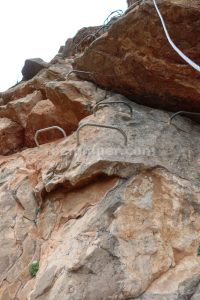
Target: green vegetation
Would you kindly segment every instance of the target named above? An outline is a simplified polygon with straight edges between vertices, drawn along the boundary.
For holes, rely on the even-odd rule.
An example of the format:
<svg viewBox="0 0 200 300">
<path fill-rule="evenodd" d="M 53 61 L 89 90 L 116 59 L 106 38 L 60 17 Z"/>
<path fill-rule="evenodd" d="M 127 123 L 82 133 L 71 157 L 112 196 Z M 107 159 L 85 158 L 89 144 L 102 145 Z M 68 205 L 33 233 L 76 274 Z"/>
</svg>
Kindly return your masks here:
<svg viewBox="0 0 200 300">
<path fill-rule="evenodd" d="M 200 244 L 197 249 L 197 256 L 200 256 Z"/>
<path fill-rule="evenodd" d="M 36 217 L 39 213 L 43 212 L 42 211 L 41 207 L 37 207 L 39 208 L 36 208 Z"/>
<path fill-rule="evenodd" d="M 37 261 L 33 261 L 29 267 L 29 272 L 33 278 L 34 277 L 35 277 L 39 269 L 39 262 Z"/>
</svg>

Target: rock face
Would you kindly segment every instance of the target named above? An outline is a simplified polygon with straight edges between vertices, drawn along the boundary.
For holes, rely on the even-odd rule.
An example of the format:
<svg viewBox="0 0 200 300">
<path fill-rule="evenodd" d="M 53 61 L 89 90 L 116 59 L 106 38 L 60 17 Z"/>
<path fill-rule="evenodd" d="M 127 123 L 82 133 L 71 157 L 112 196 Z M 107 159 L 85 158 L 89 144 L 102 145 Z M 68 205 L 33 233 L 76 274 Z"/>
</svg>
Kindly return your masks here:
<svg viewBox="0 0 200 300">
<path fill-rule="evenodd" d="M 173 300 L 185 299 L 186 295 L 198 299 L 200 279 L 199 275 L 200 261 L 197 255 L 200 235 L 199 213 L 200 189 L 199 184 L 200 176 L 199 167 L 200 127 L 191 121 L 180 117 L 169 125 L 169 114 L 161 111 L 137 105 L 120 95 L 114 94 L 106 101 L 123 101 L 132 107 L 133 118 L 125 105 L 121 104 L 100 108 L 96 114 L 82 119 L 81 124 L 92 123 L 112 125 L 122 129 L 128 138 L 128 143 L 125 147 L 123 136 L 115 130 L 86 127 L 80 131 L 80 146 L 77 146 L 77 137 L 73 134 L 66 139 L 1 158 L 0 165 L 2 172 L 0 178 L 1 219 L 3 247 L 1 252 L 1 270 L 2 278 L 1 299 L 56 299 L 104 299 Z M 34 259 L 40 262 L 40 268 L 35 280 L 30 277 L 28 267 Z M 38 105 L 44 103 L 44 107 L 48 107 L 49 100 L 42 100 L 33 108 L 38 112 Z"/>
<path fill-rule="evenodd" d="M 34 58 L 32 59 L 27 59 L 25 62 L 25 64 L 22 70 L 23 80 L 27 80 L 31 79 L 41 70 L 48 67 L 48 64 L 41 59 L 39 58 Z"/>
<path fill-rule="evenodd" d="M 103 30 L 100 30 L 101 26 L 95 26 L 93 27 L 85 27 L 78 31 L 75 37 L 73 38 L 67 39 L 67 40 L 64 47 L 63 48 L 62 47 L 60 52 L 63 56 L 65 58 L 75 55 L 77 53 L 82 51 L 87 47 L 97 38 L 103 33 Z"/>
<path fill-rule="evenodd" d="M 16 86 L 1 94 L 0 113 L 0 300 L 158 300 L 200 300 L 200 129 L 200 125 L 189 119 L 179 116 L 170 121 L 171 113 L 137 104 L 123 95 L 102 89 L 91 82 L 79 79 L 76 73 L 67 74 L 72 70 L 73 58 L 63 59 L 57 56 L 50 64 L 31 79 Z M 39 147 L 36 147 L 34 138 L 37 130 L 59 125 L 66 133 L 65 139 L 55 130 L 41 133 L 38 137 Z M 35 277 L 30 270 L 35 260 L 39 265 L 39 269 Z M 104 38 L 113 31 L 114 24 Z"/>
<path fill-rule="evenodd" d="M 42 95 L 40 91 L 35 91 L 31 94 L 28 94 L 26 97 L 15 100 L 10 102 L 6 105 L 4 105 L 0 106 L 0 117 L 6 117 L 20 124 L 21 126 L 26 127 L 27 119 L 29 114 L 35 105 L 41 100 L 42 100 Z"/>
<path fill-rule="evenodd" d="M 35 146 L 35 142 L 34 138 L 37 130 L 53 126 L 58 126 L 65 130 L 67 136 L 77 129 L 79 121 L 90 114 L 92 105 L 104 98 L 105 92 L 101 90 L 96 91 L 96 87 L 90 82 L 83 82 L 79 80 L 72 74 L 68 81 L 66 80 L 66 76 L 72 68 L 70 60 L 63 61 L 61 58 L 60 61 L 49 66 L 48 69 L 41 70 L 33 79 L 18 85 L 1 94 L 2 100 L 2 105 L 0 105 L 0 118 L 6 118 L 18 124 L 17 129 L 21 128 L 21 134 L 22 138 L 20 144 L 13 143 L 12 148 L 6 153 L 14 151 L 16 148 L 33 147 Z M 41 144 L 56 140 L 64 136 L 57 130 L 52 130 L 41 134 L 39 139 Z"/>
<path fill-rule="evenodd" d="M 23 137 L 23 129 L 21 126 L 7 118 L 0 118 L 0 155 L 4 154 L 3 155 L 11 153 L 14 150 L 16 150 L 22 147 L 24 142 Z"/>
<path fill-rule="evenodd" d="M 77 57 L 74 64 L 74 68 L 95 73 L 95 80 L 100 86 L 120 92 L 134 101 L 140 103 L 153 107 L 176 111 L 181 110 L 196 111 L 200 111 L 200 74 L 184 62 L 172 48 L 167 40 L 152 1 L 146 1 L 131 10 L 112 25 L 107 34 L 103 35 L 91 44 L 85 51 L 82 56 Z M 199 49 L 200 40 L 199 33 L 200 7 L 198 1 L 190 1 L 182 0 L 180 1 L 168 0 L 158 2 L 158 3 L 169 32 L 174 43 L 188 56 L 200 66 Z M 80 75 L 82 78 L 89 79 L 89 75 L 85 74 Z"/>
</svg>

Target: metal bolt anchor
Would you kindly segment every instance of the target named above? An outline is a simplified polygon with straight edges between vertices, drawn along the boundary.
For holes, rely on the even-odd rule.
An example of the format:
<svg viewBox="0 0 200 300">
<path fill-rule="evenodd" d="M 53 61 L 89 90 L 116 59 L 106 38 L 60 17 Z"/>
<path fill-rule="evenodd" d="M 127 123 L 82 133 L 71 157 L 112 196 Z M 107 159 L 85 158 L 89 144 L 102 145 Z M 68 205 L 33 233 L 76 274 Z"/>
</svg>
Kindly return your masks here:
<svg viewBox="0 0 200 300">
<path fill-rule="evenodd" d="M 123 101 L 105 101 L 103 102 L 103 101 L 101 102 L 96 104 L 94 107 L 93 112 L 95 116 L 96 114 L 96 112 L 99 106 L 114 104 L 123 104 L 129 108 L 130 112 L 130 116 L 132 117 L 133 115 L 133 111 L 131 105 L 130 105 L 127 103 Z"/>
<path fill-rule="evenodd" d="M 173 120 L 176 116 L 181 115 L 187 115 L 196 116 L 200 116 L 200 113 L 191 112 L 183 111 L 179 111 L 175 113 L 170 117 L 169 123 L 171 124 L 172 118 Z"/>
</svg>

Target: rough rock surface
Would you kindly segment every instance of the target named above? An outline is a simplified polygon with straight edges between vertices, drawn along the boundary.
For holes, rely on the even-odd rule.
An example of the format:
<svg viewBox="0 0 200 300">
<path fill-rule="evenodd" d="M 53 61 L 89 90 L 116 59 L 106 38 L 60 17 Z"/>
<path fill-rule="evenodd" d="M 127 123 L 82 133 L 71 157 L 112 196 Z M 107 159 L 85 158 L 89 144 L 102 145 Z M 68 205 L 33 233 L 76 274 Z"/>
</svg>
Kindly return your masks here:
<svg viewBox="0 0 200 300">
<path fill-rule="evenodd" d="M 1 238 L 4 246 L 1 252 L 2 295 L 0 299 L 65 299 L 102 299 L 174 300 L 184 299 L 186 295 L 198 299 L 200 279 L 199 275 L 200 263 L 197 253 L 200 235 L 199 213 L 200 193 L 199 181 L 200 177 L 199 167 L 200 127 L 191 121 L 180 117 L 169 125 L 169 114 L 161 111 L 137 105 L 122 96 L 116 94 L 106 100 L 122 100 L 132 106 L 133 114 L 132 119 L 126 106 L 122 104 L 109 106 L 98 110 L 95 116 L 85 117 L 80 123 L 94 122 L 102 124 L 110 124 L 122 128 L 128 137 L 128 145 L 124 147 L 124 140 L 120 133 L 113 130 L 86 127 L 80 131 L 80 147 L 76 143 L 76 135 L 72 134 L 67 139 L 44 145 L 39 148 L 28 149 L 8 157 L 2 157 L 0 163 L 1 170 L 0 183 L 2 222 Z M 33 260 L 40 261 L 40 268 L 35 280 L 31 278 L 27 269 Z"/>
<path fill-rule="evenodd" d="M 6 118 L 20 125 L 22 138 L 20 144 L 13 143 L 12 148 L 7 152 L 13 151 L 17 148 L 31 147 L 35 146 L 34 138 L 37 130 L 53 126 L 58 126 L 63 128 L 68 136 L 77 129 L 79 121 L 89 115 L 91 112 L 92 105 L 105 98 L 105 91 L 98 89 L 97 92 L 94 83 L 80 81 L 73 73 L 67 80 L 67 75 L 72 69 L 71 60 L 60 60 L 50 65 L 48 69 L 41 70 L 33 79 L 22 83 L 2 93 L 1 92 L 2 104 L 0 104 L 0 118 Z M 57 130 L 51 130 L 40 135 L 39 140 L 41 144 L 56 140 L 64 136 Z"/>
<path fill-rule="evenodd" d="M 27 119 L 29 114 L 33 108 L 38 102 L 42 100 L 42 95 L 40 91 L 35 91 L 31 94 L 28 94 L 26 97 L 15 100 L 10 102 L 6 105 L 4 105 L 0 106 L 0 116 L 1 118 L 5 117 L 10 119 L 18 123 L 23 127 L 25 128 L 26 127 Z"/>
<path fill-rule="evenodd" d="M 48 67 L 48 63 L 44 62 L 41 58 L 31 58 L 33 59 L 28 59 L 26 60 L 23 68 L 22 69 L 23 80 L 27 80 L 31 79 L 41 70 Z"/>
<path fill-rule="evenodd" d="M 81 56 L 77 57 L 74 64 L 74 68 L 82 70 L 94 72 L 97 83 L 101 86 L 120 92 L 134 101 L 139 103 L 158 108 L 162 108 L 175 111 L 181 110 L 196 111 L 200 111 L 200 74 L 184 62 L 172 48 L 167 40 L 152 1 L 145 1 L 131 10 L 112 25 L 107 34 L 103 35 L 91 44 Z M 168 30 L 174 43 L 187 55 L 200 66 L 199 48 L 200 46 L 200 5 L 198 1 L 191 1 L 183 0 L 179 1 L 171 0 L 166 0 L 157 2 L 167 25 Z M 80 74 L 82 78 L 91 79 L 87 74 Z"/>
<path fill-rule="evenodd" d="M 72 69 L 73 59 L 62 59 L 57 56 L 48 67 L 40 71 L 35 77 L 0 94 L 0 263 L 0 300 L 179 300 L 200 300 L 200 129 L 200 125 L 189 119 L 179 116 L 170 121 L 171 112 L 164 111 L 140 105 L 120 94 L 103 90 L 91 82 L 78 79 L 75 73 L 67 75 Z M 35 147 L 34 138 L 36 130 L 55 125 L 63 128 L 68 135 L 65 139 L 56 131 L 43 133 L 38 137 L 41 147 Z M 34 260 L 39 263 L 39 269 L 35 277 L 31 276 L 29 269 Z M 85 125 L 93 123 L 113 128 L 103 128 Z M 94 107 L 97 111 L 93 115 Z"/>
<path fill-rule="evenodd" d="M 7 118 L 1 118 L 0 116 L 0 155 L 4 154 L 3 155 L 11 153 L 14 150 L 20 149 L 23 145 L 24 144 L 24 140 L 23 136 L 24 136 L 23 128 L 19 125 L 11 120 Z"/>
<path fill-rule="evenodd" d="M 60 53 L 62 53 L 63 58 L 66 58 L 74 55 L 87 47 L 97 38 L 101 35 L 103 31 L 99 29 L 102 27 L 100 26 L 96 26 L 92 27 L 85 27 L 78 31 L 74 38 L 67 39 L 67 40 L 64 47 L 61 49 Z M 94 36 L 95 34 L 95 38 Z"/>
</svg>

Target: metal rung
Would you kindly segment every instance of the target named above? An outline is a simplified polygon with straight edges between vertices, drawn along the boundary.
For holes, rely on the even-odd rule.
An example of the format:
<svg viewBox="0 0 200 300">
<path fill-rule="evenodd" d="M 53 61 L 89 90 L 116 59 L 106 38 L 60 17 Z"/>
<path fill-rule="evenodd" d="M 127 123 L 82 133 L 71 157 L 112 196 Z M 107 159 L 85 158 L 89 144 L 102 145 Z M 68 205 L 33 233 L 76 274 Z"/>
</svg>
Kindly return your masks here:
<svg viewBox="0 0 200 300">
<path fill-rule="evenodd" d="M 79 43 L 75 45 L 75 53 L 76 51 L 77 53 L 78 49 L 85 40 L 89 38 L 93 38 L 93 41 L 96 37 L 96 33 L 93 33 L 89 34 L 84 37 L 83 38 Z"/>
<path fill-rule="evenodd" d="M 133 111 L 131 106 L 127 103 L 123 101 L 111 101 L 103 102 L 103 101 L 101 102 L 96 104 L 94 107 L 93 112 L 95 116 L 96 114 L 96 112 L 99 106 L 105 105 L 116 104 L 123 104 L 129 108 L 130 112 L 130 114 L 131 118 L 133 115 Z"/>
<path fill-rule="evenodd" d="M 119 17 L 123 15 L 123 11 L 120 9 L 118 10 L 114 10 L 116 11 L 111 12 L 104 22 L 104 24 L 105 26 L 111 16 L 115 14 L 118 14 Z"/>
<path fill-rule="evenodd" d="M 78 49 L 84 41 L 85 40 L 89 37 L 91 37 L 95 39 L 98 33 L 99 33 L 102 29 L 104 33 L 106 28 L 107 29 L 109 25 L 109 19 L 112 15 L 117 14 L 118 18 L 119 17 L 123 15 L 123 11 L 120 9 L 118 10 L 116 10 L 110 13 L 109 15 L 105 20 L 102 26 L 98 29 L 97 30 L 95 33 L 88 34 L 87 36 L 83 37 L 83 38 L 79 43 L 75 45 L 75 51 L 77 54 L 78 50 Z"/>
<path fill-rule="evenodd" d="M 96 78 L 94 72 L 79 70 L 71 70 L 67 75 L 67 79 L 68 79 L 70 74 L 75 73 L 85 74 L 89 74 L 93 79 L 96 85 Z"/>
<path fill-rule="evenodd" d="M 170 119 L 169 123 L 171 124 L 172 118 L 173 120 L 176 116 L 181 115 L 187 115 L 196 116 L 200 116 L 200 113 L 190 112 L 184 111 L 180 111 L 175 113 L 170 117 Z"/>
<path fill-rule="evenodd" d="M 37 130 L 34 137 L 34 140 L 37 146 L 39 147 L 40 145 L 38 142 L 38 135 L 42 132 L 48 131 L 54 129 L 56 129 L 60 131 L 61 133 L 62 131 L 63 136 L 66 137 L 67 137 L 66 132 L 61 127 L 57 126 L 52 126 L 50 127 L 49 127 Z"/>
<path fill-rule="evenodd" d="M 67 80 L 69 76 L 69 75 L 73 73 L 77 73 L 90 74 L 94 75 L 95 74 L 89 71 L 75 70 L 71 70 L 67 75 Z"/>
<path fill-rule="evenodd" d="M 67 79 L 69 79 L 69 75 L 72 73 L 73 73 L 88 74 L 92 77 L 93 81 L 96 86 L 96 91 L 97 89 L 97 82 L 96 78 L 95 73 L 90 71 L 76 70 L 71 70 L 67 75 Z"/>
<path fill-rule="evenodd" d="M 123 129 L 114 126 L 108 125 L 104 125 L 91 123 L 88 123 L 80 125 L 78 129 L 77 130 L 76 134 L 77 142 L 77 146 L 81 145 L 80 144 L 80 142 L 79 133 L 81 129 L 87 126 L 97 127 L 104 128 L 113 129 L 118 131 L 123 135 L 124 139 L 124 144 L 126 147 L 128 140 L 126 133 L 122 130 Z"/>
<path fill-rule="evenodd" d="M 104 31 L 105 25 L 103 25 L 98 29 L 97 30 L 94 34 L 96 37 L 98 33 L 101 32 L 102 29 L 104 33 Z"/>
</svg>

